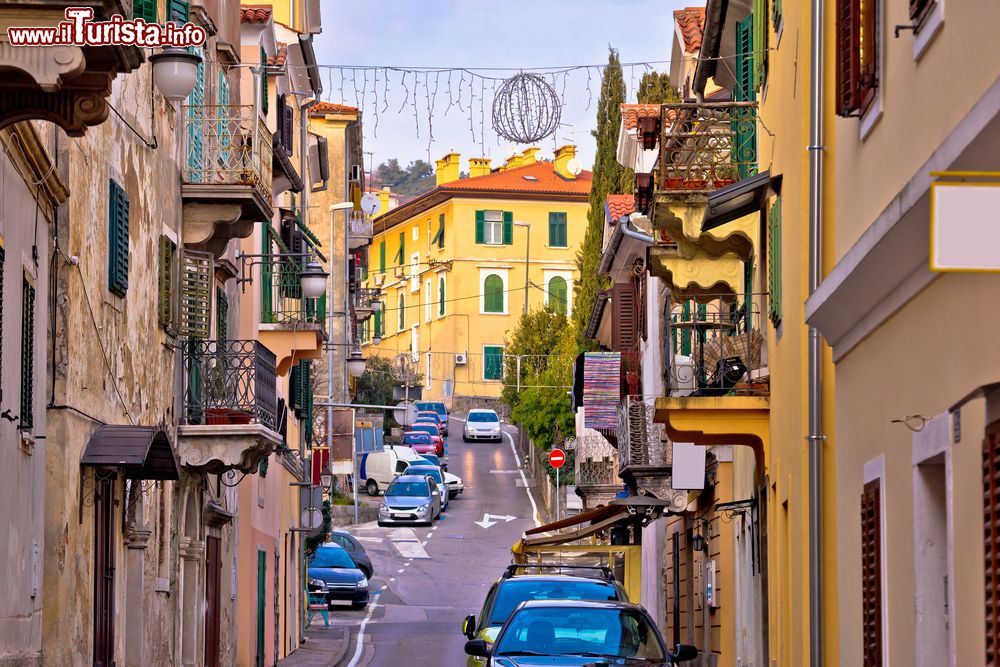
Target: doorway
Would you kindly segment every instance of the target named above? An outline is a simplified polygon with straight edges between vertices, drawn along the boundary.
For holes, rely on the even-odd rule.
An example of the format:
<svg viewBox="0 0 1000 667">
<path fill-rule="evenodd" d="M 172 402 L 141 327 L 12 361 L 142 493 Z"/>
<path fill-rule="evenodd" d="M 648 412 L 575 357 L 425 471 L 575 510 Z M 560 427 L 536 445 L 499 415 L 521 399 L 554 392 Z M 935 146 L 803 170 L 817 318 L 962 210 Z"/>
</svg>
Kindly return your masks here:
<svg viewBox="0 0 1000 667">
<path fill-rule="evenodd" d="M 256 667 L 264 667 L 265 661 L 265 616 L 266 582 L 266 551 L 259 548 L 258 554 L 257 591 L 257 637 L 256 658 L 255 663 Z"/>
<path fill-rule="evenodd" d="M 94 504 L 95 511 L 94 586 L 94 667 L 113 667 L 114 663 L 115 538 L 115 506 L 116 474 L 95 471 L 95 481 Z"/>
<path fill-rule="evenodd" d="M 222 566 L 221 557 L 221 539 L 216 536 L 208 535 L 206 541 L 206 616 L 205 639 L 205 667 L 219 667 L 220 647 L 220 619 L 221 571 Z"/>
</svg>

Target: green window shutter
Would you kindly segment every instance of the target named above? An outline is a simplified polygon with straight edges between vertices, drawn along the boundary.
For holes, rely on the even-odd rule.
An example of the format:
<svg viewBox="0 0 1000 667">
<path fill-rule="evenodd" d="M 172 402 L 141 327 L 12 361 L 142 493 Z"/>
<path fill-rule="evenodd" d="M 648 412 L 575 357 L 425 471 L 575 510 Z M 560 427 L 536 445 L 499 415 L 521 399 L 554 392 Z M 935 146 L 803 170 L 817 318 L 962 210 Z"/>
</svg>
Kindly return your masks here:
<svg viewBox="0 0 1000 667">
<path fill-rule="evenodd" d="M 300 364 L 295 364 L 291 369 L 289 380 L 289 406 L 297 417 L 301 417 L 301 395 Z"/>
<path fill-rule="evenodd" d="M 736 22 L 736 49 L 735 68 L 736 88 L 734 95 L 734 101 L 752 101 L 756 99 L 756 87 L 754 83 L 754 49 L 755 45 L 754 34 L 754 14 Z"/>
<path fill-rule="evenodd" d="M 262 69 L 261 78 L 261 111 L 266 116 L 269 110 L 268 85 L 268 73 L 266 69 Z M 267 55 L 263 48 L 260 49 L 260 59 L 261 66 L 267 66 Z"/>
<path fill-rule="evenodd" d="M 221 287 L 216 287 L 216 340 L 221 341 L 228 340 L 228 298 L 225 292 Z"/>
<path fill-rule="evenodd" d="M 405 231 L 399 233 L 399 266 L 403 265 L 405 261 Z"/>
<path fill-rule="evenodd" d="M 554 247 L 568 247 L 567 232 L 567 214 L 563 212 L 549 213 L 549 246 Z"/>
<path fill-rule="evenodd" d="M 161 234 L 159 246 L 159 261 L 160 259 L 158 282 L 158 321 L 161 327 L 169 331 L 173 330 L 175 326 L 174 318 L 175 272 L 176 244 L 167 236 Z"/>
<path fill-rule="evenodd" d="M 381 310 L 375 312 L 374 317 L 374 331 L 375 335 L 381 337 L 383 330 L 382 314 Z"/>
<path fill-rule="evenodd" d="M 180 320 L 179 333 L 185 337 L 206 339 L 210 335 L 212 285 L 214 270 L 214 255 L 210 252 L 183 250 L 182 255 L 181 285 L 180 296 Z"/>
<path fill-rule="evenodd" d="M 781 240 L 781 199 L 779 195 L 771 207 L 768 222 L 768 260 L 769 264 L 768 277 L 769 301 L 769 318 L 776 327 L 782 319 L 782 306 L 781 255 L 782 251 Z"/>
<path fill-rule="evenodd" d="M 19 430 L 29 430 L 33 427 L 34 407 L 33 391 L 35 374 L 34 369 L 35 309 L 35 290 L 25 274 L 23 279 L 22 298 L 21 347 L 21 375 L 20 379 L 21 387 L 20 415 Z"/>
<path fill-rule="evenodd" d="M 199 182 L 203 180 L 204 127 L 199 121 L 201 111 L 200 107 L 204 107 L 205 87 L 205 65 L 203 57 L 196 67 L 196 80 L 195 85 L 188 97 L 187 120 L 187 136 L 186 157 L 188 180 L 194 182 Z M 192 47 L 191 52 L 203 56 L 202 50 L 197 47 Z"/>
<path fill-rule="evenodd" d="M 565 315 L 567 311 L 567 298 L 568 288 L 566 280 L 560 276 L 556 276 L 550 279 L 548 288 L 549 306 L 558 313 Z"/>
<path fill-rule="evenodd" d="M 484 311 L 488 313 L 504 313 L 504 287 L 502 278 L 499 275 L 491 274 L 484 280 Z"/>
<path fill-rule="evenodd" d="M 405 327 L 405 295 L 401 292 L 398 297 L 398 331 L 402 332 Z"/>
<path fill-rule="evenodd" d="M 754 14 L 736 23 L 736 49 L 737 53 L 735 65 L 737 86 L 734 96 L 735 101 L 754 101 L 756 97 L 756 86 L 754 80 L 754 67 L 755 59 L 753 51 L 755 47 L 753 36 L 756 29 Z M 732 123 L 736 146 L 732 153 L 732 160 L 737 163 L 737 178 L 742 180 L 757 174 L 756 115 L 754 108 L 735 107 Z M 766 30 L 766 21 L 763 28 Z"/>
<path fill-rule="evenodd" d="M 166 20 L 181 24 L 189 22 L 189 3 L 185 0 L 167 0 L 166 6 L 167 10 Z"/>
<path fill-rule="evenodd" d="M 771 20 L 773 29 L 777 32 L 781 23 L 782 13 L 782 0 L 771 0 Z"/>
<path fill-rule="evenodd" d="M 262 242 L 261 287 L 260 291 L 261 295 L 261 323 L 274 323 L 273 302 L 273 269 L 271 257 L 271 249 L 272 245 L 271 236 L 272 227 L 268 224 L 263 227 Z"/>
<path fill-rule="evenodd" d="M 691 330 L 688 326 L 681 329 L 680 340 L 680 345 L 681 355 L 690 356 L 692 351 Z M 685 301 L 682 307 L 681 320 L 682 324 L 691 322 L 691 301 Z"/>
<path fill-rule="evenodd" d="M 142 18 L 146 23 L 157 23 L 157 0 L 133 0 L 132 6 L 133 10 L 133 18 L 136 19 Z"/>
<path fill-rule="evenodd" d="M 753 34 L 752 38 L 754 59 L 753 66 L 753 90 L 759 90 L 763 85 L 766 79 L 768 56 L 767 50 L 768 46 L 768 21 L 767 0 L 753 0 Z"/>
<path fill-rule="evenodd" d="M 475 213 L 475 244 L 484 244 L 485 211 L 477 210 Z"/>
<path fill-rule="evenodd" d="M 444 214 L 440 214 L 438 228 L 431 241 L 432 246 L 436 244 L 439 249 L 444 247 L 444 236 L 445 218 Z"/>
<path fill-rule="evenodd" d="M 675 355 L 679 353 L 679 339 L 678 335 L 679 331 L 676 325 L 678 319 L 676 315 L 672 315 L 671 318 L 671 328 L 672 346 L 672 350 Z"/>
<path fill-rule="evenodd" d="M 438 308 L 438 316 L 444 316 L 445 312 L 445 280 L 442 276 L 439 281 Z"/>
<path fill-rule="evenodd" d="M 379 272 L 384 274 L 386 269 L 386 243 L 384 240 L 379 243 Z"/>
<path fill-rule="evenodd" d="M 109 291 L 124 298 L 128 288 L 129 232 L 129 202 L 126 192 L 113 180 L 109 180 L 109 214 L 108 227 L 109 231 L 108 244 L 109 255 L 108 272 L 108 287 Z"/>
<path fill-rule="evenodd" d="M 512 244 L 513 240 L 513 214 L 509 211 L 503 211 L 503 244 L 508 245 Z"/>
<path fill-rule="evenodd" d="M 489 380 L 500 380 L 503 376 L 503 346 L 484 346 L 484 379 Z"/>
</svg>

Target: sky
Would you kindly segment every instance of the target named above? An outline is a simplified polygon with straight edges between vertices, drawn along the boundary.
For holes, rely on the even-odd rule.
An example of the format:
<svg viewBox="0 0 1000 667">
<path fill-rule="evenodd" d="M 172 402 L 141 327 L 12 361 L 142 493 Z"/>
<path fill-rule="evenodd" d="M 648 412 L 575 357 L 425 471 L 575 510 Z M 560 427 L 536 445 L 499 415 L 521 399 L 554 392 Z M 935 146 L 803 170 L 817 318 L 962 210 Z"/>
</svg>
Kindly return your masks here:
<svg viewBox="0 0 1000 667">
<path fill-rule="evenodd" d="M 363 0 L 350 2 L 323 2 L 324 27 L 314 44 L 319 65 L 335 65 L 452 68 L 536 68 L 606 64 L 609 44 L 618 50 L 622 64 L 665 61 L 650 67 L 666 72 L 673 39 L 673 10 L 700 3 L 696 0 L 430 0 Z M 491 131 L 492 88 L 502 83 L 457 72 L 447 74 L 392 71 L 380 70 L 350 70 L 323 68 L 324 100 L 362 107 L 367 168 L 395 157 L 404 165 L 415 159 L 435 160 L 453 150 L 462 154 L 462 169 L 466 171 L 468 157 L 491 156 L 494 166 L 503 161 L 514 145 Z M 563 101 L 561 125 L 556 134 L 539 142 L 542 157 L 550 158 L 555 144 L 575 143 L 585 169 L 592 165 L 595 147 L 590 131 L 595 127 L 600 71 L 586 68 L 555 76 L 555 90 Z M 631 102 L 646 66 L 638 64 L 623 71 Z M 501 80 L 517 71 L 483 70 L 484 74 Z M 432 125 L 433 141 L 429 145 L 428 116 Z M 473 100 L 471 124 L 468 103 Z"/>
</svg>

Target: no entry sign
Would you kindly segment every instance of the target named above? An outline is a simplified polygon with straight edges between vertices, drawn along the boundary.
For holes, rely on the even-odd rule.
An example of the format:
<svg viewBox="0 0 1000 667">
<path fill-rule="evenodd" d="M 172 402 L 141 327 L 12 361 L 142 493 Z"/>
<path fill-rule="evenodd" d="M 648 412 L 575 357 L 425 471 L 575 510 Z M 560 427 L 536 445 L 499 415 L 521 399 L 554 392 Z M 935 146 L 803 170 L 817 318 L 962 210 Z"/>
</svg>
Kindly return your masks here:
<svg viewBox="0 0 1000 667">
<path fill-rule="evenodd" d="M 565 452 L 563 450 L 556 448 L 549 452 L 548 461 L 553 468 L 559 469 L 565 464 L 566 458 Z"/>
</svg>

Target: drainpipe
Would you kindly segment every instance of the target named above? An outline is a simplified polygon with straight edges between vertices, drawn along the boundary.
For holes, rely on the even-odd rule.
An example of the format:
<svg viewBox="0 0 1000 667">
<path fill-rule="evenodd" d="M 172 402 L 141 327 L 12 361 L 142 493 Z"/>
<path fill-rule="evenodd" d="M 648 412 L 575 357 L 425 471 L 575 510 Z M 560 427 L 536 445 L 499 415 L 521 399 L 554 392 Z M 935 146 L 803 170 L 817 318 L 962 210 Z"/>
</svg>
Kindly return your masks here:
<svg viewBox="0 0 1000 667">
<path fill-rule="evenodd" d="M 302 222 L 308 226 L 309 201 L 311 177 L 308 173 L 308 110 L 319 101 L 315 98 L 300 104 L 300 173 L 304 184 L 302 189 L 300 214 L 302 218 Z M 304 478 L 311 478 L 311 471 L 306 469 L 305 458 L 305 439 L 308 435 L 301 433 L 300 438 L 299 449 L 300 461 L 302 461 Z"/>
<path fill-rule="evenodd" d="M 810 667 L 822 666 L 823 593 L 822 528 L 822 459 L 824 439 L 822 417 L 822 345 L 819 332 L 814 326 L 809 326 L 808 333 L 808 512 L 810 663 Z M 824 131 L 823 122 L 824 100 L 824 28 L 825 0 L 812 0 L 811 45 L 809 178 L 809 295 L 814 294 L 820 283 L 822 271 L 823 193 L 823 169 Z"/>
</svg>

